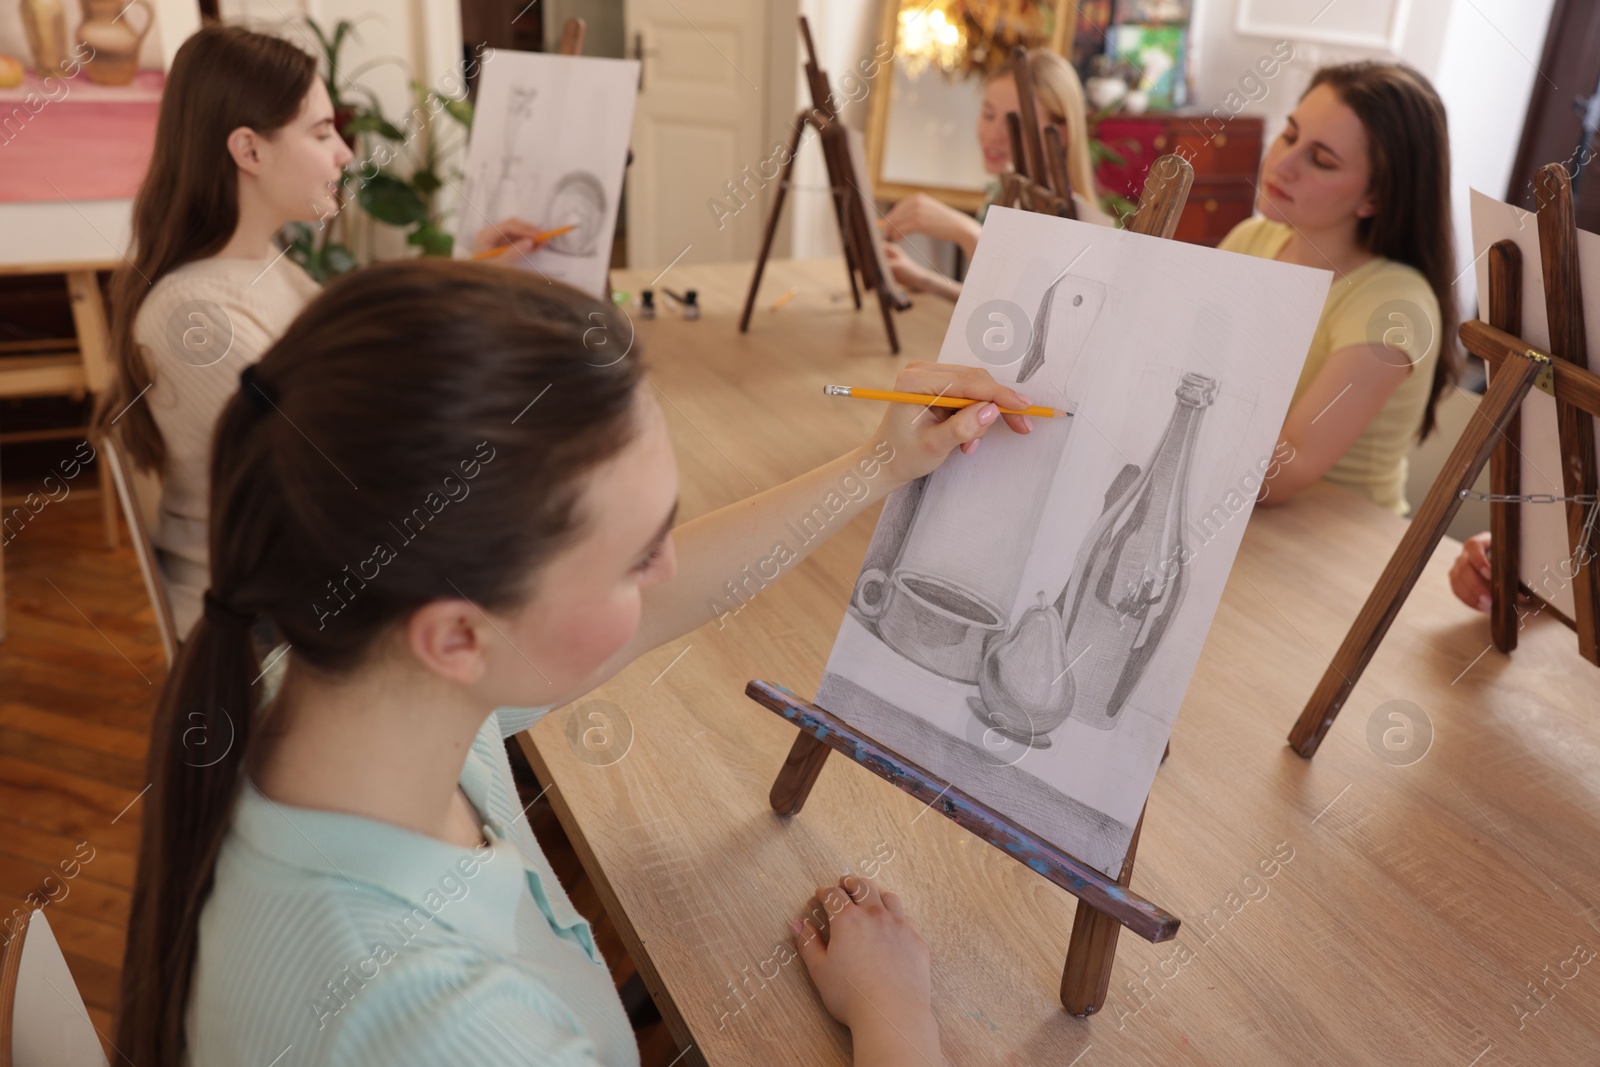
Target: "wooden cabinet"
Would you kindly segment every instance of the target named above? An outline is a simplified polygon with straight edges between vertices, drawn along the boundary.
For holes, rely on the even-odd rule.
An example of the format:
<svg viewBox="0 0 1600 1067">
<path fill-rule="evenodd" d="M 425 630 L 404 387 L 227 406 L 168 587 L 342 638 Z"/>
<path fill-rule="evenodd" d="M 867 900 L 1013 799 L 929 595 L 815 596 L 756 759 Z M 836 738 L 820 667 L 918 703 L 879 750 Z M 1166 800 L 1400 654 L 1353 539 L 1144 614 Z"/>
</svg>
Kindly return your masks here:
<svg viewBox="0 0 1600 1067">
<path fill-rule="evenodd" d="M 1103 161 L 1095 175 L 1102 188 L 1137 202 L 1150 164 L 1159 156 L 1175 152 L 1188 157 L 1194 169 L 1194 183 L 1174 237 L 1187 242 L 1215 246 L 1231 228 L 1252 215 L 1258 170 L 1263 148 L 1263 120 L 1258 116 L 1236 115 L 1224 123 L 1208 111 L 1192 110 L 1112 117 L 1100 121 L 1091 132 L 1125 160 L 1121 165 Z"/>
</svg>

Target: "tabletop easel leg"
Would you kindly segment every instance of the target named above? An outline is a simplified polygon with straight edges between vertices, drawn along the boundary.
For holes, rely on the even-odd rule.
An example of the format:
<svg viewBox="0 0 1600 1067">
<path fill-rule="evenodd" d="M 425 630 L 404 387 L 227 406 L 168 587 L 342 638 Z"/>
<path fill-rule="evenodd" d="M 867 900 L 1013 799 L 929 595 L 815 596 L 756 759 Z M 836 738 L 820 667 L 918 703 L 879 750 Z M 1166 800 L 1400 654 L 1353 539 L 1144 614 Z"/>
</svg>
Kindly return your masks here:
<svg viewBox="0 0 1600 1067">
<path fill-rule="evenodd" d="M 1547 318 L 1550 330 L 1552 355 L 1587 370 L 1586 337 L 1571 179 L 1562 163 L 1541 166 L 1538 173 L 1541 205 L 1537 213 Z M 1574 619 L 1581 654 L 1589 662 L 1600 666 L 1600 584 L 1595 573 L 1593 544 L 1585 536 L 1588 506 L 1570 498 L 1566 503 Z M 1593 418 L 1584 410 L 1558 396 L 1556 405 L 1564 497 L 1594 496 L 1599 484 Z"/>
<path fill-rule="evenodd" d="M 822 145 L 838 230 L 849 278 L 854 308 L 859 311 L 862 306 L 860 289 L 857 282 L 857 273 L 862 271 L 846 206 L 848 197 L 859 196 L 850 185 L 851 164 L 842 127 L 830 124 L 818 133 Z"/>
<path fill-rule="evenodd" d="M 782 169 L 767 220 L 761 247 L 756 263 L 755 269 L 739 323 L 739 333 L 747 332 L 755 300 L 774 239 L 780 216 L 790 184 L 799 144 L 806 125 L 806 113 L 803 109 L 797 116 L 793 129 L 787 158 Z"/>
<path fill-rule="evenodd" d="M 1518 504 L 1502 500 L 1490 503 L 1491 631 L 1494 648 L 1508 654 L 1517 647 L 1520 540 L 1520 512 Z M 1519 247 L 1509 240 L 1498 242 L 1489 249 L 1488 267 L 1489 281 L 1488 307 L 1490 324 L 1515 336 L 1521 336 L 1521 259 Z M 1510 418 L 1491 455 L 1490 467 L 1491 495 L 1502 497 L 1520 496 L 1521 437 L 1520 408 Z"/>
<path fill-rule="evenodd" d="M 1441 474 L 1411 521 L 1396 550 L 1288 737 L 1292 748 L 1305 759 L 1314 754 L 1433 553 L 1461 502 L 1461 493 L 1472 485 L 1502 432 L 1526 396 L 1542 364 L 1520 357 L 1503 361 L 1486 394 L 1443 467 Z"/>
<path fill-rule="evenodd" d="M 829 747 L 808 733 L 800 732 L 769 794 L 769 800 L 774 811 L 784 815 L 794 815 L 800 811 L 819 775 L 830 751 Z"/>
<path fill-rule="evenodd" d="M 893 311 L 892 304 L 885 290 L 884 286 L 880 284 L 877 290 L 878 301 L 893 356 L 900 353 L 900 346 L 893 318 Z"/>
<path fill-rule="evenodd" d="M 1098 1012 L 1106 1001 L 1121 924 L 1080 900 L 1076 912 L 1061 984 L 1061 1003 L 1071 1014 L 1082 1017 Z M 1143 810 L 1130 842 L 1117 883 L 1125 888 L 1129 885 L 1144 815 Z"/>
</svg>

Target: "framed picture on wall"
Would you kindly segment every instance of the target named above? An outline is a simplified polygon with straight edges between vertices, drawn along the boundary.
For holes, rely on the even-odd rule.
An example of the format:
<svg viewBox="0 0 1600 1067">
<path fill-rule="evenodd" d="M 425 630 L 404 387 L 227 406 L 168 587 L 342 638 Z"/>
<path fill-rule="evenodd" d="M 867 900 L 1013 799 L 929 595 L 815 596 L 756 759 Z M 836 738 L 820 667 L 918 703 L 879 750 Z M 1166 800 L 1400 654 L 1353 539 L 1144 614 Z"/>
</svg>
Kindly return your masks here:
<svg viewBox="0 0 1600 1067">
<path fill-rule="evenodd" d="M 1235 28 L 1241 35 L 1342 45 L 1398 53 L 1409 13 L 1410 0 L 1340 0 L 1336 4 L 1324 0 L 1238 0 Z"/>
</svg>

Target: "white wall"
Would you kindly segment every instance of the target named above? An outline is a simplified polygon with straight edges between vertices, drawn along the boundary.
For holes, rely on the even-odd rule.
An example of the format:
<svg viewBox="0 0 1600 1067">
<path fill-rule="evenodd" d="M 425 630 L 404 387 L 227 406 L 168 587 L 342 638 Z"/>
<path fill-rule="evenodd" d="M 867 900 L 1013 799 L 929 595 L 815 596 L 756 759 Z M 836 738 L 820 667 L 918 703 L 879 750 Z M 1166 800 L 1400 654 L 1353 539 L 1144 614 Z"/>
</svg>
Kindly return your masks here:
<svg viewBox="0 0 1600 1067">
<path fill-rule="evenodd" d="M 798 13 L 807 15 L 821 68 L 829 74 L 837 95 L 845 73 L 858 70 L 860 62 L 872 56 L 880 14 L 878 4 L 860 0 L 800 0 Z M 792 256 L 799 258 L 834 256 L 842 252 L 821 150 L 811 133 L 803 141 L 785 214 L 791 219 Z M 865 133 L 870 106 L 870 95 L 858 101 L 845 103 L 840 116 L 850 126 Z M 788 109 L 789 118 L 811 100 L 802 69 L 803 45 L 793 61 L 795 74 L 795 101 Z M 775 36 L 786 32 L 784 25 L 775 20 L 772 25 Z"/>
<path fill-rule="evenodd" d="M 1449 114 L 1452 151 L 1452 212 L 1455 223 L 1457 260 L 1463 275 L 1457 285 L 1458 301 L 1464 315 L 1470 315 L 1476 298 L 1476 272 L 1465 269 L 1474 258 L 1470 227 L 1469 189 L 1475 188 L 1499 199 L 1504 199 L 1542 52 L 1554 0 L 1458 0 L 1443 36 L 1443 54 L 1435 82 Z"/>
<path fill-rule="evenodd" d="M 1411 0 L 1398 51 L 1393 52 L 1295 39 L 1295 62 L 1268 86 L 1267 96 L 1247 109 L 1266 118 L 1266 138 L 1274 138 L 1318 66 L 1364 58 L 1395 58 L 1410 64 L 1431 80 L 1445 104 L 1450 125 L 1452 164 L 1452 211 L 1456 226 L 1456 253 L 1461 271 L 1473 261 L 1467 191 L 1472 186 L 1502 198 L 1520 136 L 1554 0 Z M 1240 0 L 1197 0 L 1194 12 L 1194 82 L 1198 106 L 1217 107 L 1274 39 L 1240 34 L 1235 28 Z M 1475 278 L 1469 270 L 1458 284 L 1458 304 L 1468 314 L 1475 299 Z M 1257 11 L 1270 6 L 1253 0 Z"/>
</svg>

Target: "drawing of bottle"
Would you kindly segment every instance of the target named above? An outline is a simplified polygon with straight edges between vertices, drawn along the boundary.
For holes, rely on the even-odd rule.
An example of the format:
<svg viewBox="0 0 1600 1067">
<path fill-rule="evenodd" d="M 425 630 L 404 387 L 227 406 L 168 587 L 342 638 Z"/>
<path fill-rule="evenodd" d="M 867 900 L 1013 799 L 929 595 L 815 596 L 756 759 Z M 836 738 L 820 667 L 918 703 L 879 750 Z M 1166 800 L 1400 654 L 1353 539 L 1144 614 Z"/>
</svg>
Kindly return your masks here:
<svg viewBox="0 0 1600 1067">
<path fill-rule="evenodd" d="M 1084 541 L 1072 575 L 1056 604 L 1063 611 L 1067 662 L 1076 682 L 1071 717 L 1099 729 L 1113 729 L 1182 603 L 1188 578 L 1183 537 L 1190 467 L 1204 411 L 1216 398 L 1216 379 L 1186 372 L 1180 380 L 1171 419 L 1148 464 L 1107 507 Z"/>
</svg>

